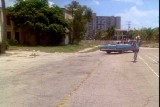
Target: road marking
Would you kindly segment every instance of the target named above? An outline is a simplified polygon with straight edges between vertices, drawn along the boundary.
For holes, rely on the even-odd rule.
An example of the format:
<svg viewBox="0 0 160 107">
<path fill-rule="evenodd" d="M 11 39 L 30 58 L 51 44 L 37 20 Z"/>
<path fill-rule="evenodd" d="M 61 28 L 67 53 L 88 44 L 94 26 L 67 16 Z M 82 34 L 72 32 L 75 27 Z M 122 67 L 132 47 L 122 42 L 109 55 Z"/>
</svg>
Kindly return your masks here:
<svg viewBox="0 0 160 107">
<path fill-rule="evenodd" d="M 160 57 L 150 54 L 151 55 L 156 58 L 158 58 Z"/>
<path fill-rule="evenodd" d="M 153 57 L 158 58 L 159 58 L 159 57 L 152 55 Z"/>
<path fill-rule="evenodd" d="M 159 79 L 159 75 L 148 65 L 149 64 L 145 62 L 143 58 L 139 56 L 139 60 L 140 58 L 148 67 Z"/>
<path fill-rule="evenodd" d="M 158 61 L 156 61 L 147 55 L 144 56 L 146 56 L 150 59 L 156 63 L 158 63 Z"/>
</svg>

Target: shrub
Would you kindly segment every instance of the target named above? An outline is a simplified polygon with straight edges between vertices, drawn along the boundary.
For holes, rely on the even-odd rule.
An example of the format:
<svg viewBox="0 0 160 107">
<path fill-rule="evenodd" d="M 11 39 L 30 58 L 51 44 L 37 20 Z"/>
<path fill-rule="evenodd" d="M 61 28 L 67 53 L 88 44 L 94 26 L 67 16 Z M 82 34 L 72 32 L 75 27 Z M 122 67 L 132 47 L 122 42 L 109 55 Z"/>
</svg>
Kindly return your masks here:
<svg viewBox="0 0 160 107">
<path fill-rule="evenodd" d="M 10 44 L 7 42 L 6 43 L 6 50 L 9 49 Z"/>
<path fill-rule="evenodd" d="M 0 41 L 0 54 L 1 52 L 1 45 L 2 43 Z"/>
<path fill-rule="evenodd" d="M 7 40 L 8 45 L 18 45 L 18 41 L 14 39 L 11 39 Z"/>
<path fill-rule="evenodd" d="M 5 45 L 6 51 L 8 49 L 10 45 L 9 45 L 7 41 Z M 0 42 L 0 54 L 2 51 L 1 52 L 2 47 L 2 42 Z"/>
</svg>

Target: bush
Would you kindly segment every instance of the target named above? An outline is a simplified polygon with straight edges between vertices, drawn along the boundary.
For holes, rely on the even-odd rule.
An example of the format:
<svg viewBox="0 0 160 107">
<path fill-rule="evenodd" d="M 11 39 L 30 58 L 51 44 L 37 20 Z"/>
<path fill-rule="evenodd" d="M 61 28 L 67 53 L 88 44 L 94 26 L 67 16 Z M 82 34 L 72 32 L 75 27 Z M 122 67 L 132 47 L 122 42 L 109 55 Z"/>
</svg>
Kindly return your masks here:
<svg viewBox="0 0 160 107">
<path fill-rule="evenodd" d="M 5 45 L 6 51 L 8 49 L 10 45 L 9 45 L 7 41 Z M 2 42 L 0 42 L 0 54 L 2 51 L 1 52 L 2 47 Z"/>
<path fill-rule="evenodd" d="M 10 44 L 7 42 L 6 43 L 6 50 L 9 49 Z"/>
<path fill-rule="evenodd" d="M 18 45 L 18 41 L 14 39 L 10 39 L 8 40 L 7 41 L 8 45 L 14 45 L 12 46 L 17 45 Z"/>
<path fill-rule="evenodd" d="M 0 54 L 1 52 L 1 45 L 2 43 L 0 41 Z"/>
</svg>

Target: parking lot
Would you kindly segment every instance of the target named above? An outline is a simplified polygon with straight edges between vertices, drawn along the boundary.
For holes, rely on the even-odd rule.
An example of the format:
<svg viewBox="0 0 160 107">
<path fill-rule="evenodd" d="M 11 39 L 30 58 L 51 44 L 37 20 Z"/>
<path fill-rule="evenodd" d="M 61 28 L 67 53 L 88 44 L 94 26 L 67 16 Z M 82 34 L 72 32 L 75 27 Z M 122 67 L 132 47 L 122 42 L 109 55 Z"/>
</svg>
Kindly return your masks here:
<svg viewBox="0 0 160 107">
<path fill-rule="evenodd" d="M 115 53 L 109 54 L 99 51 L 87 53 L 52 53 L 30 52 L 21 52 L 17 51 L 13 52 L 9 52 L 5 55 L 0 57 L 0 107 L 158 107 L 159 103 L 159 48 L 141 48 L 138 55 L 138 59 L 136 63 L 133 62 L 133 53 L 131 52 L 120 54 Z"/>
</svg>

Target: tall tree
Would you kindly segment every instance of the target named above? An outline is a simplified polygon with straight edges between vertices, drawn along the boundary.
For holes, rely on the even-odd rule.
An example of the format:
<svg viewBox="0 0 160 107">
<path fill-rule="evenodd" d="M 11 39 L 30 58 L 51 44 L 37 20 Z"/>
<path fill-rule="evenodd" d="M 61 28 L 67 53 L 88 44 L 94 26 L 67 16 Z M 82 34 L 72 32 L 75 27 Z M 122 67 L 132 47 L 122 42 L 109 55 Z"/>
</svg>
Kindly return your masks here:
<svg viewBox="0 0 160 107">
<path fill-rule="evenodd" d="M 153 30 L 153 36 L 152 40 L 156 42 L 159 42 L 159 27 L 155 28 Z"/>
<path fill-rule="evenodd" d="M 130 31 L 129 33 L 132 37 L 133 38 L 137 38 L 135 37 L 139 35 L 140 37 L 141 35 L 141 40 L 150 41 L 159 42 L 159 27 L 155 28 L 143 28 L 138 30 L 136 29 Z"/>
<path fill-rule="evenodd" d="M 133 30 L 129 30 L 127 33 L 128 39 L 134 39 L 134 31 Z"/>
<path fill-rule="evenodd" d="M 145 28 L 141 29 L 141 35 L 144 39 L 148 41 L 149 40 L 151 40 L 153 35 L 153 29 L 151 28 Z"/>
<path fill-rule="evenodd" d="M 6 15 L 5 4 L 5 0 L 1 0 L 2 6 L 2 34 L 1 32 L 2 38 L 2 42 L 1 49 L 1 53 L 5 53 L 6 47 L 6 35 L 7 37 L 6 30 Z"/>
<path fill-rule="evenodd" d="M 83 6 L 79 4 L 80 3 L 76 1 L 72 1 L 71 4 L 70 4 L 66 6 L 67 10 L 69 10 L 71 12 L 73 17 L 74 17 L 73 19 L 72 28 L 73 26 L 72 30 L 73 29 L 72 33 L 72 37 L 71 38 L 70 43 L 79 43 L 84 37 L 86 30 L 86 26 L 87 22 L 92 20 L 92 10 L 86 6 Z"/>
<path fill-rule="evenodd" d="M 107 38 L 109 38 L 109 40 L 112 40 L 114 36 L 115 30 L 115 26 L 110 26 L 112 27 L 108 27 L 106 31 L 107 33 Z"/>
<path fill-rule="evenodd" d="M 96 30 L 95 37 L 94 39 L 98 40 L 102 40 L 106 39 L 106 32 L 102 30 Z"/>
</svg>

